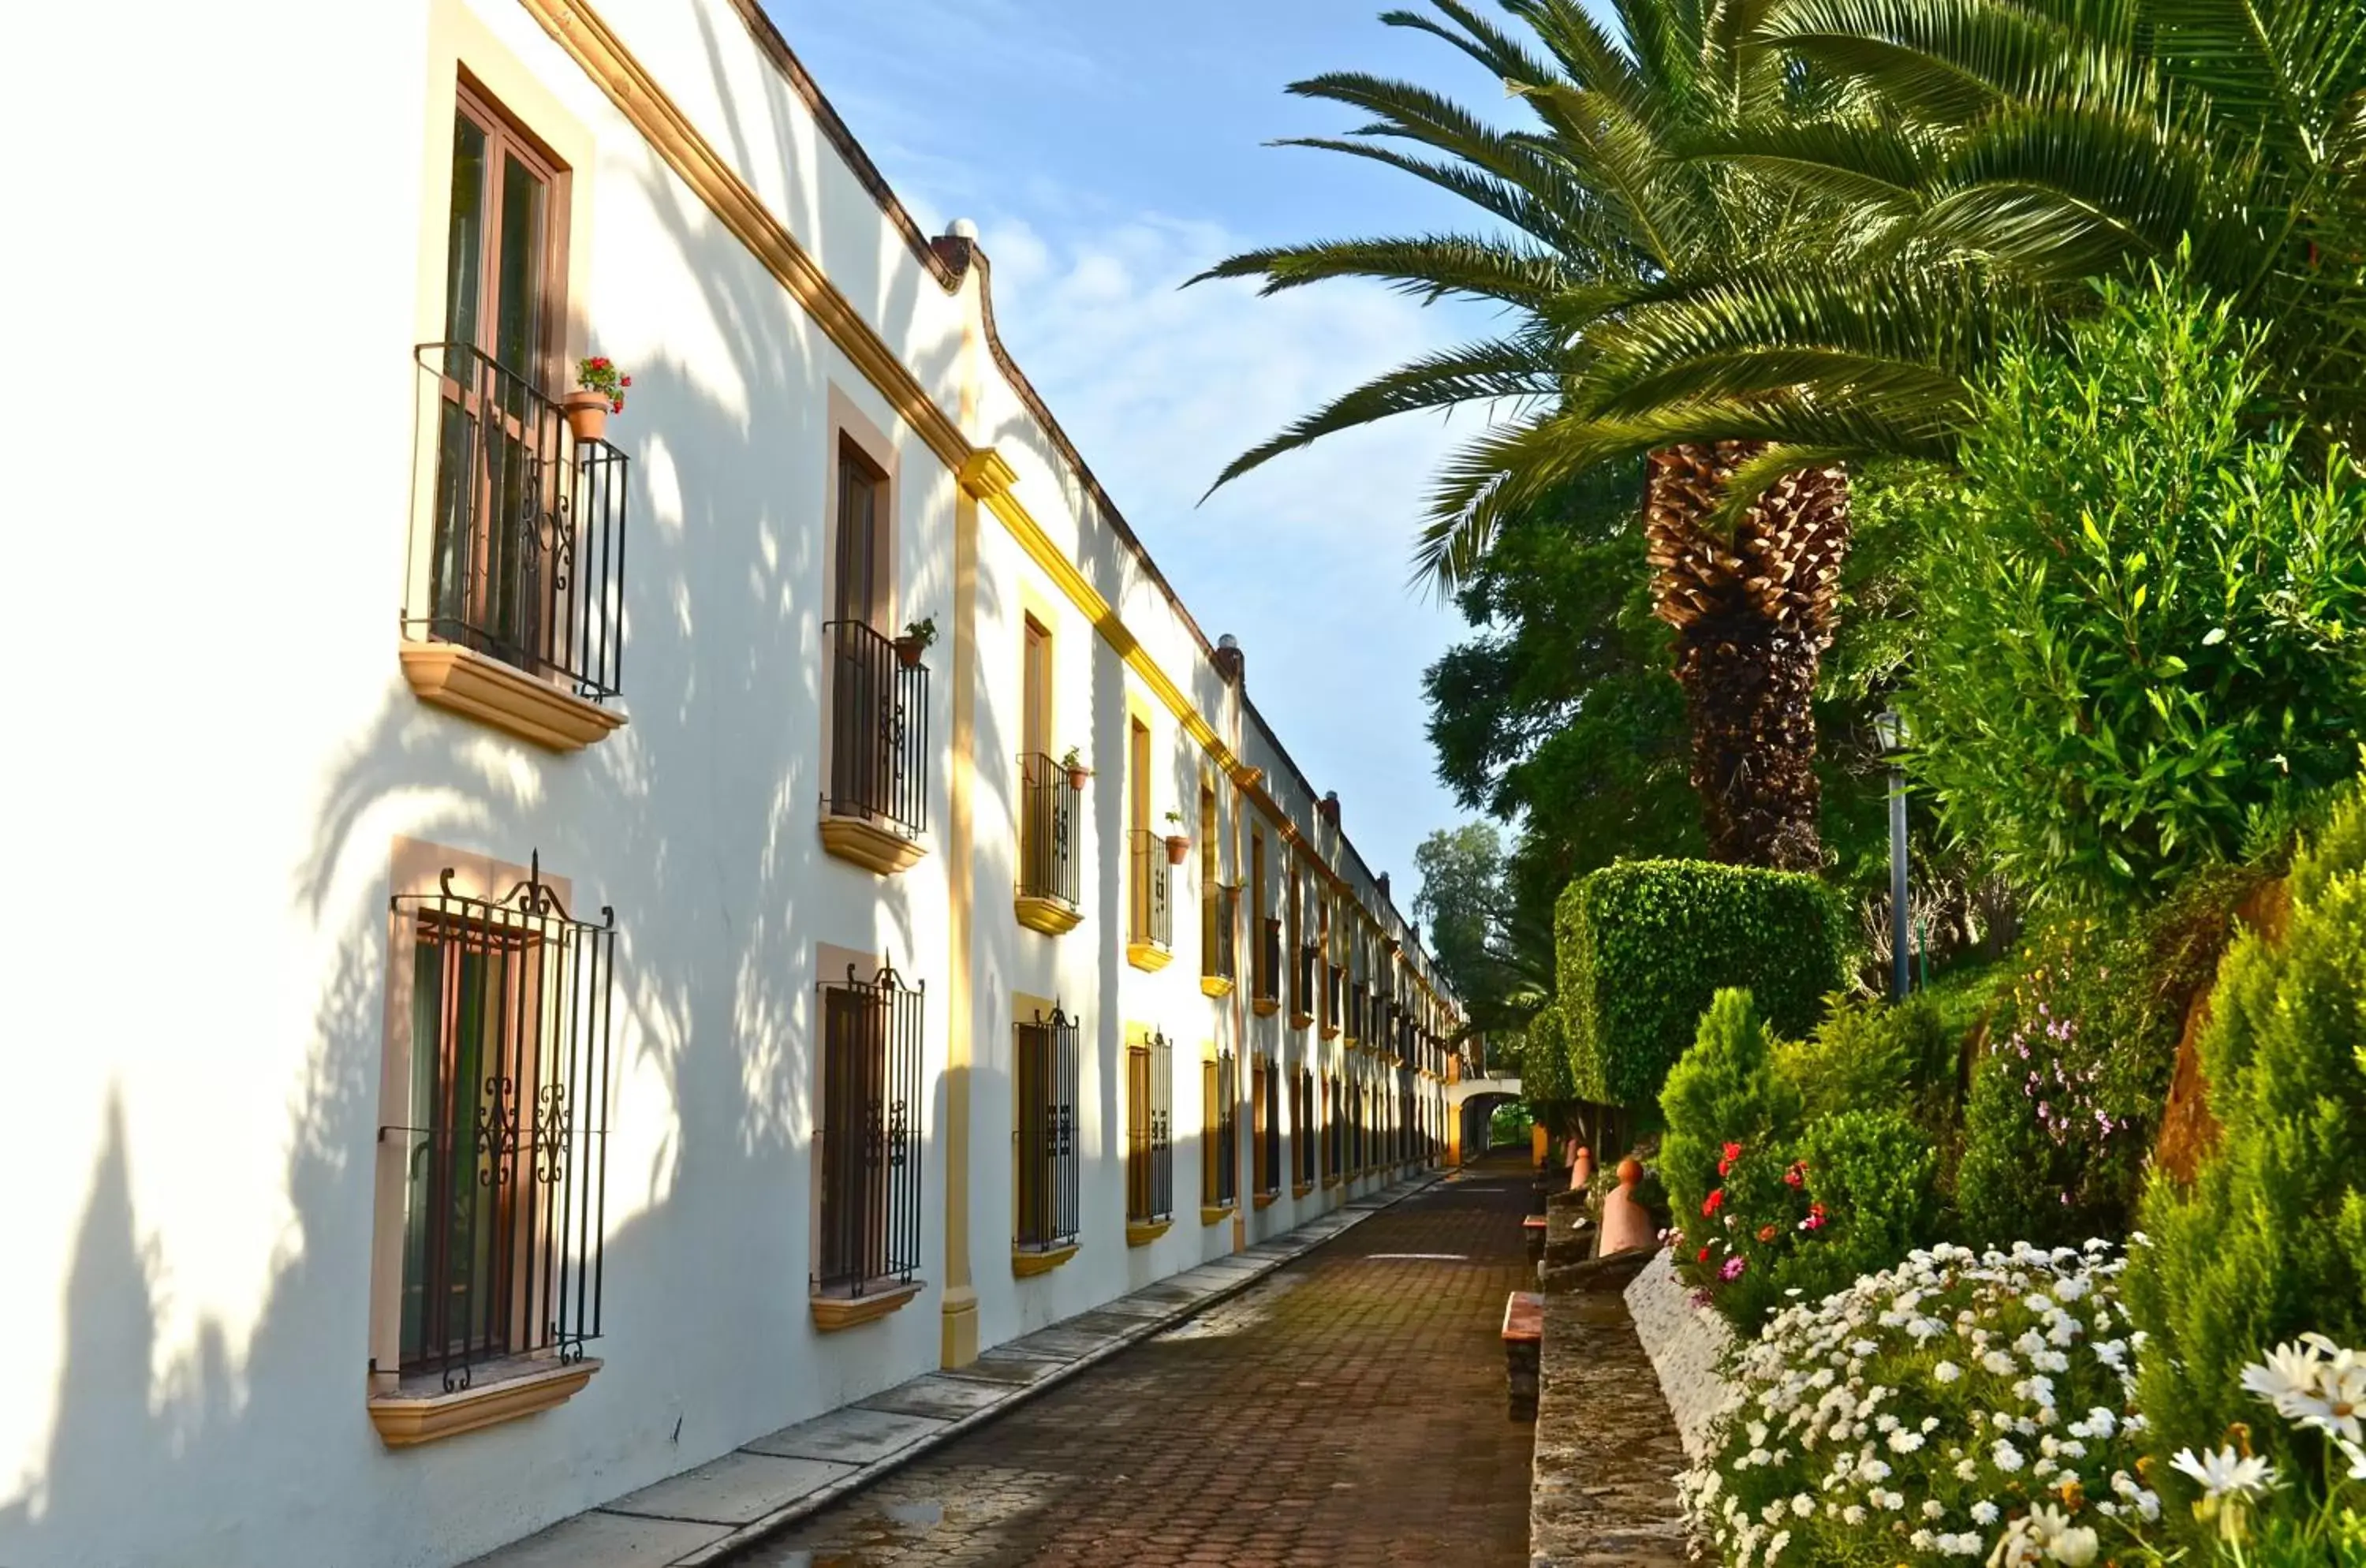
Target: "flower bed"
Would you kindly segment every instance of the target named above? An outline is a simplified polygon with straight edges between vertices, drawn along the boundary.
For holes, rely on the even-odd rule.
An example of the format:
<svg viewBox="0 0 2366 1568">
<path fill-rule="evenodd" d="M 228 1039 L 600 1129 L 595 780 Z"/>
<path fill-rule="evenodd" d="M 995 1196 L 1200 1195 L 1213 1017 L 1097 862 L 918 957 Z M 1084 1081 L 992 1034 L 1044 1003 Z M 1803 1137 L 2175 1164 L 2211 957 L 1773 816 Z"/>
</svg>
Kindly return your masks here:
<svg viewBox="0 0 2366 1568">
<path fill-rule="evenodd" d="M 1987 1559 L 2001 1536 L 2012 1536 L 2029 1550 L 2004 1562 L 2092 1562 L 2100 1542 L 2093 1520 L 2158 1516 L 2158 1496 L 2135 1479 L 2143 1418 L 2131 1412 L 2135 1348 L 2114 1288 L 2123 1260 L 2106 1243 L 2078 1250 L 1930 1248 L 1817 1303 L 1786 1307 L 1734 1360 L 1742 1399 L 1718 1428 L 1714 1454 L 1679 1481 L 1691 1529 L 1730 1568 L 1758 1563 L 1892 1562 L 1927 1564 Z"/>
</svg>

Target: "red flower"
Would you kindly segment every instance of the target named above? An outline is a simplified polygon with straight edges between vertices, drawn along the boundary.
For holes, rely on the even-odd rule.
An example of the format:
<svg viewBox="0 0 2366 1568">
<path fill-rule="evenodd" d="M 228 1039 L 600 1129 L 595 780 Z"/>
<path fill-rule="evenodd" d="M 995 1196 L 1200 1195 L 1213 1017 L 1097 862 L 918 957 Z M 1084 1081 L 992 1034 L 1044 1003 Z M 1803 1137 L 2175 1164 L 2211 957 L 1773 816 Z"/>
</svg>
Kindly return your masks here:
<svg viewBox="0 0 2366 1568">
<path fill-rule="evenodd" d="M 1709 1254 L 1709 1247 L 1704 1246 L 1699 1250 L 1696 1256 L 1696 1263 L 1704 1264 L 1707 1261 Z"/>
<path fill-rule="evenodd" d="M 1778 1233 L 1777 1226 L 1771 1223 L 1763 1226 L 1757 1235 L 1761 1243 L 1773 1243 Z"/>
<path fill-rule="evenodd" d="M 619 398 L 613 400 L 611 406 L 611 412 L 614 413 L 621 413 L 624 404 L 623 400 Z"/>
<path fill-rule="evenodd" d="M 594 356 L 589 362 L 591 367 L 596 370 L 605 370 L 611 367 L 611 361 L 603 356 Z"/>
<path fill-rule="evenodd" d="M 1705 1216 L 1715 1214 L 1724 1202 L 1726 1195 L 1723 1189 L 1719 1188 L 1712 1191 L 1706 1200 L 1702 1208 L 1702 1213 Z"/>
<path fill-rule="evenodd" d="M 1820 1203 L 1812 1203 L 1808 1216 L 1799 1224 L 1799 1229 L 1810 1231 L 1820 1229 L 1826 1224 L 1826 1217 L 1823 1206 Z"/>
<path fill-rule="evenodd" d="M 1806 1161 L 1799 1161 L 1791 1165 L 1786 1173 L 1784 1179 L 1786 1184 L 1795 1189 L 1802 1187 L 1807 1168 Z"/>
<path fill-rule="evenodd" d="M 1743 1145 L 1737 1142 L 1728 1142 L 1722 1145 L 1722 1157 L 1718 1167 L 1718 1173 L 1721 1178 L 1729 1174 L 1732 1167 L 1740 1158 L 1743 1151 Z"/>
<path fill-rule="evenodd" d="M 628 375 L 620 378 L 620 387 L 628 388 L 632 385 L 632 378 Z"/>
</svg>

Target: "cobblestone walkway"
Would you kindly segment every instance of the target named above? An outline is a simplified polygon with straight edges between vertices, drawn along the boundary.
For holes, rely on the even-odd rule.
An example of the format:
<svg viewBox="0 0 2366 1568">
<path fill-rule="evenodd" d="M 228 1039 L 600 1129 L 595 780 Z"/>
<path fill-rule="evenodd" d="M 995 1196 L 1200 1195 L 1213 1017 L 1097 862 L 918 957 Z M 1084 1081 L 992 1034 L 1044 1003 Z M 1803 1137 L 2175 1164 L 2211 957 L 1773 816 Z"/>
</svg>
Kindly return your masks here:
<svg viewBox="0 0 2366 1568">
<path fill-rule="evenodd" d="M 1504 1298 L 1528 1273 L 1519 1228 L 1529 1191 L 1525 1161 L 1482 1167 L 1396 1204 L 1207 1314 L 1134 1348 L 734 1560 L 736 1568 L 887 1568 L 891 1565 L 1228 1565 L 1525 1564 L 1529 1506 L 1530 1428 L 1506 1419 L 1498 1329 Z"/>
</svg>

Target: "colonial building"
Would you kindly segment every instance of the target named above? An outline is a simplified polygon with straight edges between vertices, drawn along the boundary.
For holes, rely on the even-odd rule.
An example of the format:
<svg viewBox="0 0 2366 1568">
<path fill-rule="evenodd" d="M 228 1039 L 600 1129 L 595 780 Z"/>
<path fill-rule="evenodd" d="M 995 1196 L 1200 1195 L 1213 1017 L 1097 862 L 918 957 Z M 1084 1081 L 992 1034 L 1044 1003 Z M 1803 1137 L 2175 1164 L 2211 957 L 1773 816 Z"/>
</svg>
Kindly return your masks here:
<svg viewBox="0 0 2366 1568">
<path fill-rule="evenodd" d="M 12 747 L 18 875 L 7 915 L 15 1021 L 0 1081 L 0 1323 L 15 1358 L 0 1419 L 0 1563 L 51 1564 L 452 1564 L 806 1418 L 1277 1233 L 1437 1156 L 1455 1006 L 1389 895 L 1253 705 L 1243 649 L 1203 635 L 995 333 L 988 263 L 969 231 L 924 235 L 752 0 L 248 0 L 225 7 L 51 7 L 32 24 L 19 116 L 53 107 L 15 208 L 50 238 L 22 246 L 11 428 L 20 445 Z M 619 409 L 574 392 L 591 358 L 631 375 Z"/>
</svg>

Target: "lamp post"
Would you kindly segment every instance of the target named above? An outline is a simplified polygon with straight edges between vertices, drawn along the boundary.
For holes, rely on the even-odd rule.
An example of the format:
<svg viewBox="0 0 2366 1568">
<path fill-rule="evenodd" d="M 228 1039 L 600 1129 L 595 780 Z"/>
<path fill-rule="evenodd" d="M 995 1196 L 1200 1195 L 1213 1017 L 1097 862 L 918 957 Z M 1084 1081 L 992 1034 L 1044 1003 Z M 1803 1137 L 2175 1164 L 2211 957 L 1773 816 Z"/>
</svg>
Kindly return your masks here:
<svg viewBox="0 0 2366 1568">
<path fill-rule="evenodd" d="M 1904 716 L 1892 708 L 1876 716 L 1877 737 L 1889 763 L 1889 815 L 1891 863 L 1891 924 L 1893 945 L 1893 1000 L 1903 1000 L 1910 984 L 1908 874 L 1908 833 L 1904 778 L 1898 760 L 1906 739 Z"/>
</svg>

